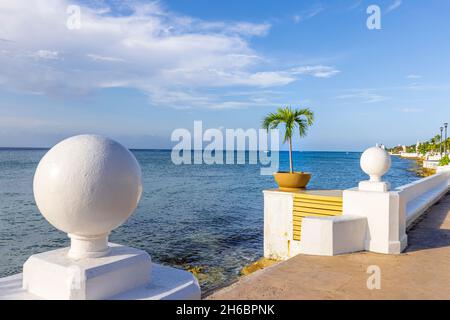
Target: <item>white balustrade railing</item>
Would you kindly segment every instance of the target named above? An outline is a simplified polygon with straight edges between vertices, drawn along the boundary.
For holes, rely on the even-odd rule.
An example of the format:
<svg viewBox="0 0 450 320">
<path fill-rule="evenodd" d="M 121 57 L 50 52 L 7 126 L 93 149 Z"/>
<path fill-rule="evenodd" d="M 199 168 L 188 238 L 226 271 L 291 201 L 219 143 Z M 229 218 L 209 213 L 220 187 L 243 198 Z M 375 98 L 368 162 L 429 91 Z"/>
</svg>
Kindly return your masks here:
<svg viewBox="0 0 450 320">
<path fill-rule="evenodd" d="M 408 227 L 430 207 L 434 204 L 445 194 L 449 191 L 450 183 L 450 172 L 443 172 L 396 188 L 395 191 L 399 194 L 400 204 L 400 214 L 406 216 L 406 226 Z"/>
</svg>

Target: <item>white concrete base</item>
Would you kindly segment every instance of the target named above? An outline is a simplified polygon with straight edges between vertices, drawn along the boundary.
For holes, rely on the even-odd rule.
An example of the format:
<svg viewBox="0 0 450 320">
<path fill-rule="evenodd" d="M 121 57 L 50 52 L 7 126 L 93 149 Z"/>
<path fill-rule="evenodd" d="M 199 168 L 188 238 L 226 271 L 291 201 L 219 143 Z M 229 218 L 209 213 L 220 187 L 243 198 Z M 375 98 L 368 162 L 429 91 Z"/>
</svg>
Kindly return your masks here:
<svg viewBox="0 0 450 320">
<path fill-rule="evenodd" d="M 145 285 L 150 281 L 151 265 L 151 258 L 145 251 L 114 244 L 109 244 L 109 254 L 103 257 L 93 258 L 74 259 L 69 256 L 69 248 L 64 248 L 33 255 L 25 262 L 23 269 L 23 288 L 29 292 L 45 299 L 86 300 L 104 299 L 139 286 Z"/>
<path fill-rule="evenodd" d="M 392 254 L 399 254 L 406 246 L 406 225 L 405 216 L 400 214 L 400 204 L 398 192 L 383 192 L 363 191 L 356 189 L 344 190 L 343 203 L 343 215 L 367 217 L 367 228 L 365 246 L 365 250 L 379 253 Z"/>
<path fill-rule="evenodd" d="M 334 255 L 362 251 L 365 249 L 365 245 L 367 222 L 365 217 L 346 215 L 348 216 L 320 217 L 307 217 L 302 220 L 302 238 L 300 244 L 300 253 L 311 255 L 333 256 Z"/>
<path fill-rule="evenodd" d="M 399 254 L 406 248 L 407 244 L 407 235 L 405 234 L 400 240 L 396 241 L 397 240 L 391 241 L 378 241 L 370 240 L 370 239 L 365 241 L 365 250 L 373 252 L 388 254 Z"/>
<path fill-rule="evenodd" d="M 197 300 L 201 298 L 201 294 L 197 279 L 190 273 L 186 271 L 166 266 L 156 264 L 152 264 L 152 272 L 150 281 L 147 285 L 136 288 L 106 299 L 111 300 Z M 22 273 L 0 279 L 0 300 L 43 300 L 43 298 L 28 292 L 22 288 Z"/>
<path fill-rule="evenodd" d="M 361 191 L 382 192 L 386 192 L 389 191 L 391 185 L 387 182 L 377 182 L 366 180 L 368 181 L 363 181 L 359 182 L 358 189 Z"/>
<path fill-rule="evenodd" d="M 130 298 L 138 291 L 141 295 L 148 291 L 147 286 L 151 285 L 152 265 L 150 257 L 145 251 L 110 243 L 108 256 L 94 258 L 72 259 L 68 254 L 70 248 L 63 248 L 34 255 L 29 258 L 24 265 L 22 288 L 27 294 L 43 299 L 58 300 L 92 300 L 109 299 L 116 296 Z M 190 296 L 200 296 L 200 291 L 197 281 L 192 274 L 181 270 L 179 276 L 188 281 L 184 283 L 184 287 L 193 287 L 188 290 Z M 176 283 L 175 292 L 179 284 L 176 278 L 171 277 L 160 279 L 168 282 L 168 287 Z"/>
</svg>

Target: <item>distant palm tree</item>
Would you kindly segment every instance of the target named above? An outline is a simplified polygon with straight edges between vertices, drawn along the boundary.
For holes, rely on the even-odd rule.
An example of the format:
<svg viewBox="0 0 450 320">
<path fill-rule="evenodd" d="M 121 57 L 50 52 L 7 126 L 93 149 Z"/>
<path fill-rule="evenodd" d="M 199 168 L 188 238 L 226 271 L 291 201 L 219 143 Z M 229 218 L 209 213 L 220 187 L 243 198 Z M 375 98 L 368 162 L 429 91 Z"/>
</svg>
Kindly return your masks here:
<svg viewBox="0 0 450 320">
<path fill-rule="evenodd" d="M 280 123 L 285 124 L 285 133 L 283 143 L 288 142 L 289 146 L 290 173 L 293 173 L 292 143 L 292 136 L 296 126 L 299 128 L 300 137 L 304 137 L 307 133 L 308 127 L 312 125 L 314 121 L 314 114 L 309 108 L 293 110 L 291 107 L 285 107 L 283 108 L 279 107 L 276 113 L 271 113 L 263 119 L 263 128 L 268 130 L 277 128 Z"/>
<path fill-rule="evenodd" d="M 441 137 L 440 135 L 436 135 L 436 136 L 430 139 L 431 147 L 432 151 L 437 151 L 439 149 Z"/>
</svg>

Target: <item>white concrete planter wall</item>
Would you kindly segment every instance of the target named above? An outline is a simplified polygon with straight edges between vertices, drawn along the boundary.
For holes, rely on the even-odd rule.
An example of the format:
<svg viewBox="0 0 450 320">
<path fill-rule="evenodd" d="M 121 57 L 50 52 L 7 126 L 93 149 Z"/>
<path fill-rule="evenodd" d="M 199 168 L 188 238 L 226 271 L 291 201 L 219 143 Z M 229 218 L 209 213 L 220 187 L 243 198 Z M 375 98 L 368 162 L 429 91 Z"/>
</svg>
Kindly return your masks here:
<svg viewBox="0 0 450 320">
<path fill-rule="evenodd" d="M 293 195 L 289 192 L 285 192 L 266 190 L 264 192 L 264 256 L 271 259 L 280 260 L 285 260 L 298 254 L 299 252 L 299 242 L 293 240 Z"/>
</svg>

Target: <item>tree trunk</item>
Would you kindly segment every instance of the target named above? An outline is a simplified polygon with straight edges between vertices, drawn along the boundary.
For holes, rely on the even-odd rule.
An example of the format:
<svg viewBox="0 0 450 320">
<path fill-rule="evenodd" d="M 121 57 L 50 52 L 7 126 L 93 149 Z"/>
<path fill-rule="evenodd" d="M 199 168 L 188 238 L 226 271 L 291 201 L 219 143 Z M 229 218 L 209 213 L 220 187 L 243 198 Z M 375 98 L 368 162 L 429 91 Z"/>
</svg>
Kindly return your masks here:
<svg viewBox="0 0 450 320">
<path fill-rule="evenodd" d="M 292 141 L 290 137 L 289 142 L 289 155 L 290 169 L 290 173 L 293 173 L 293 163 L 292 146 Z"/>
</svg>

